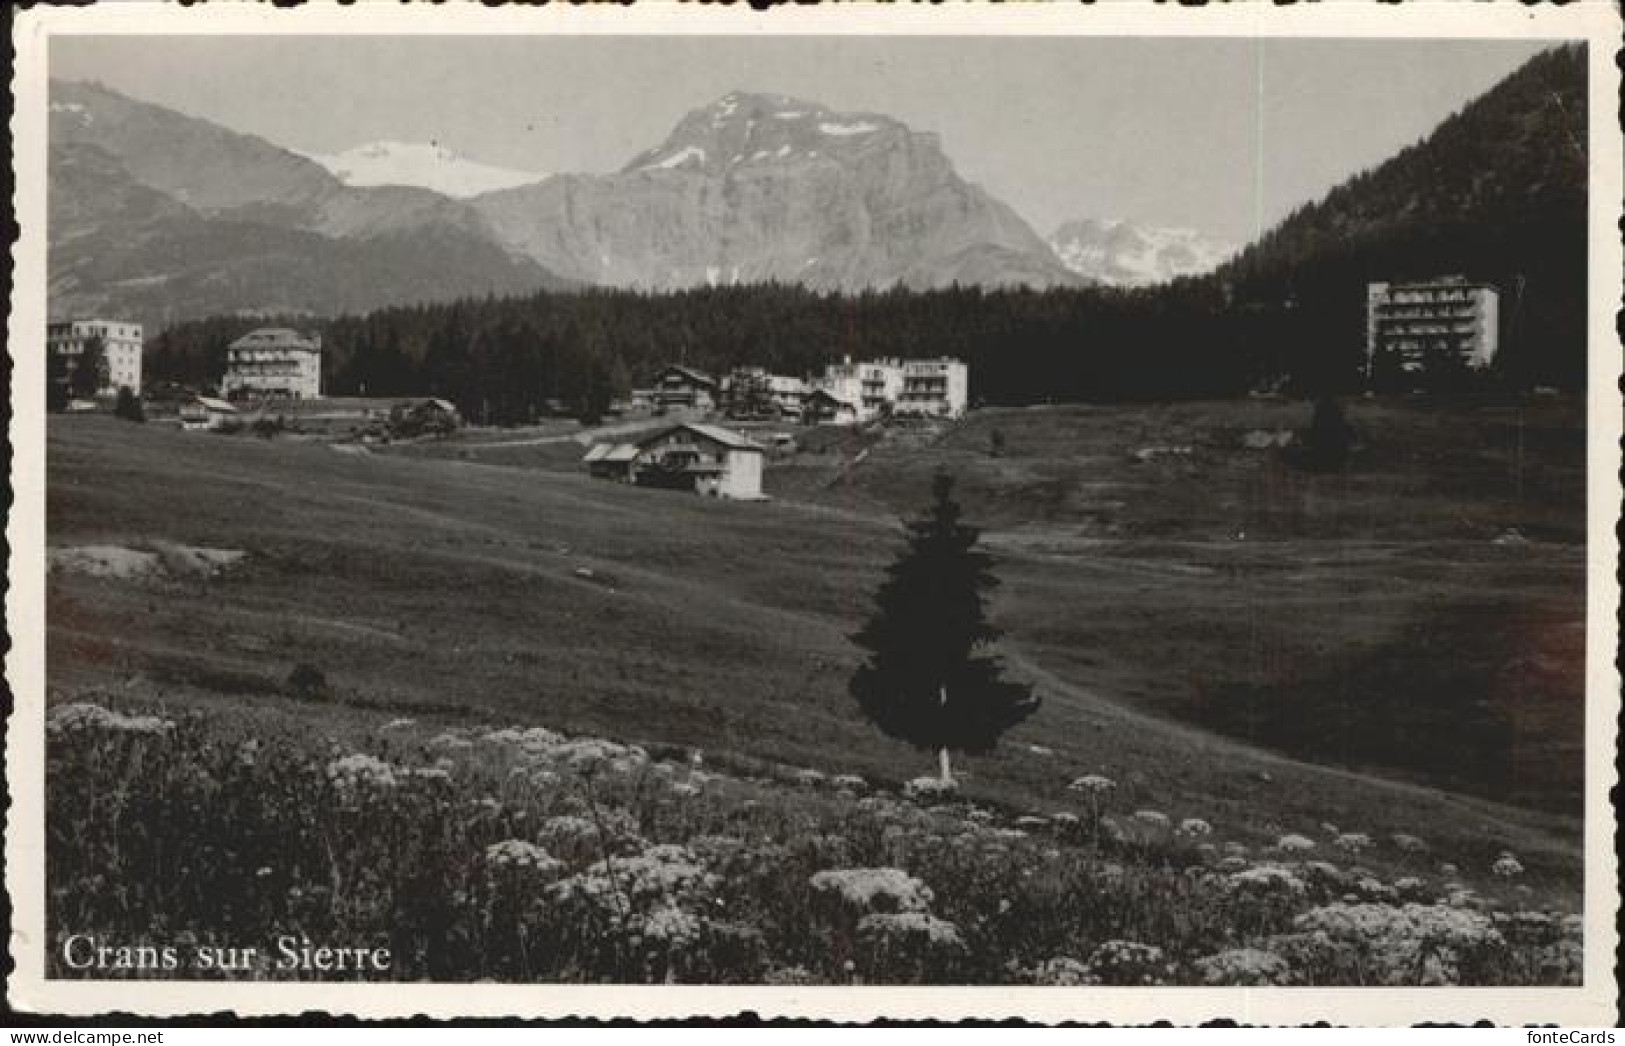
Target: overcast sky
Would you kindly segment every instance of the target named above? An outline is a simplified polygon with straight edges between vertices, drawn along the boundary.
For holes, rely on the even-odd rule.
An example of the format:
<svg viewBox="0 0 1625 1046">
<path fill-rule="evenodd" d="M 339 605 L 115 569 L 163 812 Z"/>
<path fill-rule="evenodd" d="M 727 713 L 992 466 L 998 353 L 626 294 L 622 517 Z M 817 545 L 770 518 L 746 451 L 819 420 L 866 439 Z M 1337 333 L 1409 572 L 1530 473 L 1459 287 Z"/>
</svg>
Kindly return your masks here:
<svg viewBox="0 0 1625 1046">
<path fill-rule="evenodd" d="M 1002 38 L 486 37 L 57 37 L 51 55 L 52 75 L 100 81 L 117 90 L 306 152 L 334 152 L 375 140 L 435 141 L 481 162 L 536 171 L 610 172 L 664 138 L 683 114 L 735 89 L 792 95 L 837 109 L 885 112 L 920 130 L 936 131 L 958 171 L 1016 208 L 1043 235 L 1070 217 L 1122 217 L 1150 224 L 1187 226 L 1235 243 L 1245 242 L 1296 206 L 1413 142 L 1543 47 L 1531 41 L 1395 41 Z"/>
</svg>

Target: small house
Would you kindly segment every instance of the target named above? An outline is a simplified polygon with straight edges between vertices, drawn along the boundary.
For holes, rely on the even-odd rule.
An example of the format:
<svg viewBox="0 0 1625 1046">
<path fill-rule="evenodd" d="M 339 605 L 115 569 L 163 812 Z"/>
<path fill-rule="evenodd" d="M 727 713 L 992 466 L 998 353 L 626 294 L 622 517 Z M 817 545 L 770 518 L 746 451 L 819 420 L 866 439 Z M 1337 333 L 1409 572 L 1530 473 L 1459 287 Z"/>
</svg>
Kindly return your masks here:
<svg viewBox="0 0 1625 1046">
<path fill-rule="evenodd" d="M 837 425 L 848 425 L 856 423 L 858 419 L 857 409 L 853 404 L 839 399 L 827 389 L 817 388 L 808 394 L 803 404 L 802 415 L 803 422 L 808 425 L 830 424 Z"/>
<path fill-rule="evenodd" d="M 591 446 L 582 460 L 590 475 L 596 478 L 628 483 L 635 481 L 634 469 L 639 455 L 639 448 L 633 444 L 598 443 Z"/>
<path fill-rule="evenodd" d="M 237 420 L 239 413 L 235 405 L 225 400 L 206 396 L 196 396 L 179 407 L 178 414 L 184 431 L 216 431 Z"/>
<path fill-rule="evenodd" d="M 709 496 L 755 501 L 763 497 L 761 486 L 764 451 L 762 447 L 741 434 L 713 425 L 685 423 L 652 433 L 636 444 L 637 458 L 634 468 L 634 481 L 641 485 L 686 490 Z"/>
</svg>

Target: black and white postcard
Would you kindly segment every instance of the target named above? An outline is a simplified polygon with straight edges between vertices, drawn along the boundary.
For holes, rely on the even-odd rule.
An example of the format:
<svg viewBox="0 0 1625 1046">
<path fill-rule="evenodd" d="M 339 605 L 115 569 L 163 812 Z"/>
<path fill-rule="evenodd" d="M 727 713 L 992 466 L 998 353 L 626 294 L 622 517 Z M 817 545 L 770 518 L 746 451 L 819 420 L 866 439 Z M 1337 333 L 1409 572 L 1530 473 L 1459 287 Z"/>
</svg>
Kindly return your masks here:
<svg viewBox="0 0 1625 1046">
<path fill-rule="evenodd" d="M 23 11 L 16 19 L 11 461 L 7 870 L 16 1007 L 55 1012 L 548 1016 L 1018 1017 L 1033 1020 L 1614 1024 L 1617 893 L 1613 857 L 1620 415 L 1619 9 L 1611 4 L 826 8 L 125 5 Z"/>
</svg>

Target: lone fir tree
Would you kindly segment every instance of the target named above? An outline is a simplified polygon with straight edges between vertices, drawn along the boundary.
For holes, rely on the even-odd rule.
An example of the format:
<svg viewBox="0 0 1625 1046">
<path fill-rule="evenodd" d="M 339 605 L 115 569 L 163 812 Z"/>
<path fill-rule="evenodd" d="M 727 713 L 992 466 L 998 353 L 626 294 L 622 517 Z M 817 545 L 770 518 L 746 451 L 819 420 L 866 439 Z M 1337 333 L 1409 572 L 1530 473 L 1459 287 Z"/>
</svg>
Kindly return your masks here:
<svg viewBox="0 0 1625 1046">
<path fill-rule="evenodd" d="M 989 555 L 975 549 L 980 531 L 960 522 L 961 509 L 952 499 L 953 478 L 939 472 L 933 483 L 934 501 L 922 517 L 907 523 L 908 547 L 889 570 L 876 595 L 874 615 L 851 639 L 870 653 L 866 663 L 852 677 L 849 688 L 866 715 L 888 735 L 938 754 L 940 778 L 952 783 L 951 752 L 986 753 L 1006 730 L 1030 716 L 1040 704 L 1029 685 L 1002 680 L 1000 661 L 989 650 L 1000 634 L 986 619 L 986 593 L 997 584 Z"/>
</svg>

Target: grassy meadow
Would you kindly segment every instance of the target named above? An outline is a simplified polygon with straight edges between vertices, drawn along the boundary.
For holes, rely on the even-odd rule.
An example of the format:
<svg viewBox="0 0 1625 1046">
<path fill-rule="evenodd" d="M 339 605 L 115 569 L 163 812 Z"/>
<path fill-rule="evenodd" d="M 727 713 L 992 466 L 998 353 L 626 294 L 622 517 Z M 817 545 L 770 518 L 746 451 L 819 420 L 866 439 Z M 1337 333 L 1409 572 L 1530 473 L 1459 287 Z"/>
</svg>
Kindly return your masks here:
<svg viewBox="0 0 1625 1046">
<path fill-rule="evenodd" d="M 1145 976 L 1202 983 L 1200 960 L 1242 947 L 1276 954 L 1296 984 L 1445 976 L 1413 950 L 1386 974 L 1368 957 L 1309 955 L 1286 938 L 1354 918 L 1433 920 L 1491 944 L 1455 976 L 1486 983 L 1549 980 L 1562 917 L 1579 906 L 1584 538 L 1584 419 L 1561 400 L 1510 406 L 1369 401 L 1349 405 L 1364 445 L 1345 473 L 1308 475 L 1247 441 L 1308 422 L 1303 404 L 1260 402 L 982 411 L 949 430 L 811 434 L 768 465 L 766 504 L 733 504 L 599 483 L 577 473 L 578 443 L 524 443 L 492 433 L 361 454 L 313 442 L 213 436 L 78 416 L 50 420 L 48 532 L 52 549 L 134 551 L 99 567 L 61 556 L 47 586 L 50 698 L 176 724 L 155 734 L 89 725 L 52 735 L 52 860 L 63 870 L 176 859 L 171 845 L 127 838 L 138 821 L 196 833 L 215 844 L 194 873 L 225 883 L 260 857 L 227 915 L 201 886 L 52 899 L 52 932 L 140 925 L 158 912 L 173 925 L 375 929 L 407 919 L 418 974 L 596 979 L 853 979 L 1112 977 L 1124 942 L 1160 949 Z M 870 728 L 844 690 L 858 653 L 848 640 L 938 465 L 955 473 L 968 519 L 983 525 L 1003 583 L 992 604 L 1010 672 L 1035 682 L 1045 706 L 989 756 L 962 760 L 964 794 L 947 803 L 904 800 L 899 790 L 933 761 Z M 657 908 L 753 932 L 692 965 L 631 955 Z M 842 869 L 901 869 L 937 901 L 833 901 L 810 877 Z M 1268 916 L 1238 915 L 1233 875 L 1264 866 L 1294 877 Z M 412 862 L 339 854 L 331 842 L 361 823 L 399 834 Z M 723 852 L 827 835 L 845 840 L 825 854 L 779 854 L 756 879 Z M 645 753 L 605 777 L 571 762 L 568 739 L 604 739 Z M 512 727 L 560 734 L 524 758 L 471 759 L 485 735 Z M 678 886 L 644 899 L 611 865 L 652 852 Z M 550 845 L 534 826 L 553 817 L 606 818 L 591 846 Z M 69 780 L 110 782 L 142 812 L 112 817 Z M 464 907 L 407 918 L 398 907 L 443 889 Z M 516 895 L 492 884 L 514 863 L 545 878 Z M 1125 879 L 1097 906 L 1076 899 L 1112 867 Z M 547 892 L 575 877 L 603 910 Z M 330 772 L 335 762 L 364 754 L 392 771 Z M 699 896 L 721 891 L 739 918 L 701 911 Z M 660 915 L 685 940 L 711 933 L 679 915 Z M 995 886 L 1022 918 L 980 910 Z M 364 867 L 377 868 L 364 889 L 332 893 Z M 196 548 L 244 554 L 200 568 Z M 1113 783 L 1103 796 L 1071 786 L 1092 775 Z M 1517 911 L 1552 932 L 1507 930 Z M 539 909 L 506 922 L 489 914 L 517 904 Z M 250 767 L 231 761 L 247 741 L 261 745 Z"/>
</svg>

